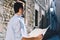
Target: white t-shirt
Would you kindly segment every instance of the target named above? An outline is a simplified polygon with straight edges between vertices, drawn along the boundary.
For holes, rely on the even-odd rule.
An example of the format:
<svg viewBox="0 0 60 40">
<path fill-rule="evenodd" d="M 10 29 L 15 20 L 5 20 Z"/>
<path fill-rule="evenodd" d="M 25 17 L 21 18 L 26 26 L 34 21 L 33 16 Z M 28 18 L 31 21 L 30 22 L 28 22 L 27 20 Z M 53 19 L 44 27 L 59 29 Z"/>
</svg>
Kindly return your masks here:
<svg viewBox="0 0 60 40">
<path fill-rule="evenodd" d="M 27 32 L 26 29 L 23 18 L 22 17 L 15 14 L 11 19 L 8 24 L 7 29 L 6 36 L 5 40 L 21 40 L 23 38 L 21 37 L 27 36 Z"/>
</svg>

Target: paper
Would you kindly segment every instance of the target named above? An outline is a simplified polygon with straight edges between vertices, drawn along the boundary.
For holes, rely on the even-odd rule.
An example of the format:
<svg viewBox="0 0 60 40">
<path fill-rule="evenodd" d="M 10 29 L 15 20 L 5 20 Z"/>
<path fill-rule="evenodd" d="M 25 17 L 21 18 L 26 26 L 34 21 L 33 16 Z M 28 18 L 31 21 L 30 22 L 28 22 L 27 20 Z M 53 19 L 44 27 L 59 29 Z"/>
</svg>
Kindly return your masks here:
<svg viewBox="0 0 60 40">
<path fill-rule="evenodd" d="M 46 32 L 48 28 L 44 29 L 37 29 L 39 28 L 35 29 L 30 33 L 29 32 L 30 37 L 36 37 L 41 34 L 43 34 L 43 36 Z"/>
</svg>

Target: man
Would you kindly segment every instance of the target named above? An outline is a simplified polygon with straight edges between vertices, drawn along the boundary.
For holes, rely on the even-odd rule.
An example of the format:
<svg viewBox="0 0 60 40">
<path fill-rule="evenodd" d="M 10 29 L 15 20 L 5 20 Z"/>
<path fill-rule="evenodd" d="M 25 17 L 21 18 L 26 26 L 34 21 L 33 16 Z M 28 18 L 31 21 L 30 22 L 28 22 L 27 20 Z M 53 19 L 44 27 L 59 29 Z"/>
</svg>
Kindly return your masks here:
<svg viewBox="0 0 60 40">
<path fill-rule="evenodd" d="M 11 19 L 8 24 L 6 35 L 6 39 L 4 40 L 22 40 L 22 38 L 27 37 L 25 36 L 30 37 L 26 35 L 28 34 L 27 33 L 26 28 L 24 24 L 24 20 L 22 16 L 23 12 L 23 7 L 22 3 L 18 2 L 17 1 L 14 5 L 14 8 L 15 14 Z"/>
</svg>

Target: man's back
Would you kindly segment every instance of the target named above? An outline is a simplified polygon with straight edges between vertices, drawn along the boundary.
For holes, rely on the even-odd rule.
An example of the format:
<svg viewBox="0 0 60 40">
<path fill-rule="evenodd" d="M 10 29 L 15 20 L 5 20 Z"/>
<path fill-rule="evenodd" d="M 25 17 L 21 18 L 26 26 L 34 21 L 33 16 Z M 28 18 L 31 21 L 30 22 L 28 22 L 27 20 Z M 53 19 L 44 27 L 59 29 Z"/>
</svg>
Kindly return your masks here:
<svg viewBox="0 0 60 40">
<path fill-rule="evenodd" d="M 9 22 L 7 27 L 6 40 L 15 40 L 15 36 L 16 36 L 16 34 L 18 35 L 17 33 L 14 33 L 18 31 L 18 29 L 20 29 L 19 19 L 18 19 L 19 17 L 15 15 L 11 19 Z M 20 36 L 20 33 L 19 33 Z M 21 31 L 19 30 L 19 31 Z M 16 24 L 17 24 L 17 25 Z"/>
</svg>

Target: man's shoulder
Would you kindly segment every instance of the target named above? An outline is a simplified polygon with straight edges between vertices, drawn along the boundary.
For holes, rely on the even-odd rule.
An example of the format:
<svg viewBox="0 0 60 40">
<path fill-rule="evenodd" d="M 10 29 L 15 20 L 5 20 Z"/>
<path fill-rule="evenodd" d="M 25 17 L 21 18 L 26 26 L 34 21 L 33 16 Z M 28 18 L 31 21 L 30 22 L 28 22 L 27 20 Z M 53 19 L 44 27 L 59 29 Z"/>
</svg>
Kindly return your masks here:
<svg viewBox="0 0 60 40">
<path fill-rule="evenodd" d="M 14 16 L 10 19 L 9 23 L 10 22 L 14 23 L 20 20 L 19 19 L 19 18 Z"/>
</svg>

